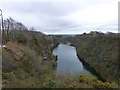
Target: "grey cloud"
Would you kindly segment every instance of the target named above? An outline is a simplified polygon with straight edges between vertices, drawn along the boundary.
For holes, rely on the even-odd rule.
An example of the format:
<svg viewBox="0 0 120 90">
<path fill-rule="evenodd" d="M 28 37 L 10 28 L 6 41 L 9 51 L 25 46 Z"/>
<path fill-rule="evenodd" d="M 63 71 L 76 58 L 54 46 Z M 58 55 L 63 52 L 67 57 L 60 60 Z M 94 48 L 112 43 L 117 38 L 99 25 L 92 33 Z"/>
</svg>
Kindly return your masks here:
<svg viewBox="0 0 120 90">
<path fill-rule="evenodd" d="M 74 5 L 71 3 L 65 3 L 51 2 L 10 2 L 8 3 L 2 3 L 4 4 L 3 6 L 7 8 L 8 10 L 9 8 L 9 11 L 19 12 L 24 13 L 36 13 L 41 14 L 41 13 L 53 16 L 59 16 L 64 15 L 75 12 L 76 10 L 80 10 L 80 8 L 75 8 L 79 6 Z"/>
<path fill-rule="evenodd" d="M 87 28 L 83 27 L 82 22 L 80 23 L 76 23 L 71 20 L 71 18 L 67 19 L 63 18 L 70 15 L 75 12 L 77 12 L 83 10 L 85 10 L 83 9 L 90 6 L 88 5 L 92 5 L 91 4 L 89 1 L 88 4 L 86 0 L 85 1 L 85 3 L 81 2 L 77 2 L 73 3 L 69 2 L 36 2 L 12 2 L 0 3 L 2 9 L 3 7 L 3 13 L 4 11 L 6 15 L 4 16 L 12 17 L 22 22 L 29 27 L 34 27 L 39 31 L 50 33 L 68 33 L 66 32 L 71 33 L 79 33 L 92 30 L 93 29 L 98 30 L 103 29 L 101 30 L 108 29 L 114 28 L 115 25 L 112 26 L 114 27 L 109 27 L 112 25 L 104 26 L 93 27 Z M 95 0 L 93 0 L 92 1 L 92 4 L 98 4 Z M 112 24 L 116 23 L 116 19 L 115 21 L 110 24 Z M 94 1 L 96 2 L 94 3 L 93 3 Z M 100 1 L 103 2 L 105 1 Z M 108 0 L 107 2 L 109 2 Z"/>
</svg>

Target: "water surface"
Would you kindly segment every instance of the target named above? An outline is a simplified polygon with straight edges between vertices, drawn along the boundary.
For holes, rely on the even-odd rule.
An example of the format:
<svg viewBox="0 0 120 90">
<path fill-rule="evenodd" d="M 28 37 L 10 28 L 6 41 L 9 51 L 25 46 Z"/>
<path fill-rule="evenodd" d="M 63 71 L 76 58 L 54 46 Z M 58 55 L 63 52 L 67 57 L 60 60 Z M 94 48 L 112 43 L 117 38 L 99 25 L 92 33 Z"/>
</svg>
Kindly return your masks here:
<svg viewBox="0 0 120 90">
<path fill-rule="evenodd" d="M 56 72 L 59 73 L 64 73 L 73 74 L 80 73 L 81 72 L 86 74 L 87 72 L 87 74 L 90 73 L 90 72 L 85 69 L 82 63 L 77 56 L 76 49 L 75 47 L 65 44 L 59 44 L 58 47 L 56 47 L 53 51 L 53 55 L 57 55 L 58 56 L 58 60 L 57 63 L 58 63 Z"/>
</svg>

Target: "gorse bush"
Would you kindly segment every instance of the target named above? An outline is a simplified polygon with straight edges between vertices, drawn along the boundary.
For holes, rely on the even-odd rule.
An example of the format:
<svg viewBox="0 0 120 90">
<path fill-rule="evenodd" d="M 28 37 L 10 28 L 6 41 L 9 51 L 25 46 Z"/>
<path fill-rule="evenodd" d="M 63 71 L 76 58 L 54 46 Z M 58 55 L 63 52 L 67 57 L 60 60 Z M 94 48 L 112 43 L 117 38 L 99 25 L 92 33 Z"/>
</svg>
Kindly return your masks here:
<svg viewBox="0 0 120 90">
<path fill-rule="evenodd" d="M 88 79 L 85 75 L 81 74 L 80 73 L 79 80 L 81 82 L 87 82 L 88 80 Z"/>
<path fill-rule="evenodd" d="M 103 82 L 99 80 L 95 79 L 93 79 L 92 82 L 92 86 L 95 88 L 112 88 L 113 86 L 113 85 L 107 82 Z"/>
</svg>

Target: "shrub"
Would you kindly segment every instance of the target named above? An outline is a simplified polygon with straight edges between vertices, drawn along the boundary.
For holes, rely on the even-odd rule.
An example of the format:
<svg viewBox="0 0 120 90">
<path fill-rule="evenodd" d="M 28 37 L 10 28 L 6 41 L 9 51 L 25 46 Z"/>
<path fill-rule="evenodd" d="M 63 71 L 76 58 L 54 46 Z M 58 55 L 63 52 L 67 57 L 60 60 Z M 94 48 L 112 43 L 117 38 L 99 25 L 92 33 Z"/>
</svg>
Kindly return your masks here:
<svg viewBox="0 0 120 90">
<path fill-rule="evenodd" d="M 49 85 L 48 83 L 49 88 L 53 88 L 57 85 L 56 84 L 54 80 L 49 80 Z"/>
<path fill-rule="evenodd" d="M 87 82 L 88 80 L 88 78 L 82 74 L 80 74 L 79 81 L 82 82 Z"/>
<path fill-rule="evenodd" d="M 112 84 L 111 84 L 107 82 L 103 82 L 99 80 L 95 79 L 93 79 L 92 82 L 92 86 L 95 88 L 112 88 L 113 87 Z"/>
</svg>

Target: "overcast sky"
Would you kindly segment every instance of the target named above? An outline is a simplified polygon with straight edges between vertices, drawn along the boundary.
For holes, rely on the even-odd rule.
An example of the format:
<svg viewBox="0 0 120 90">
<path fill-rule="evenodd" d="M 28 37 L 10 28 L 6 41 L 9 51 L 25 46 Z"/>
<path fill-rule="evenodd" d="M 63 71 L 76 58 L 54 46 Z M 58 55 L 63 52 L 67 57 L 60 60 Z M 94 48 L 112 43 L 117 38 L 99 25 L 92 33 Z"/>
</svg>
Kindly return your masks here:
<svg viewBox="0 0 120 90">
<path fill-rule="evenodd" d="M 17 21 L 21 22 L 28 27 L 33 27 L 38 31 L 40 31 L 47 34 L 80 34 L 85 32 L 96 31 L 108 32 L 108 31 L 117 33 L 118 31 L 118 1 L 120 0 L 11 0 L 11 3 L 10 0 L 0 0 L 0 8 L 2 9 L 4 17 L 4 19 L 10 17 L 11 17 Z"/>
</svg>

